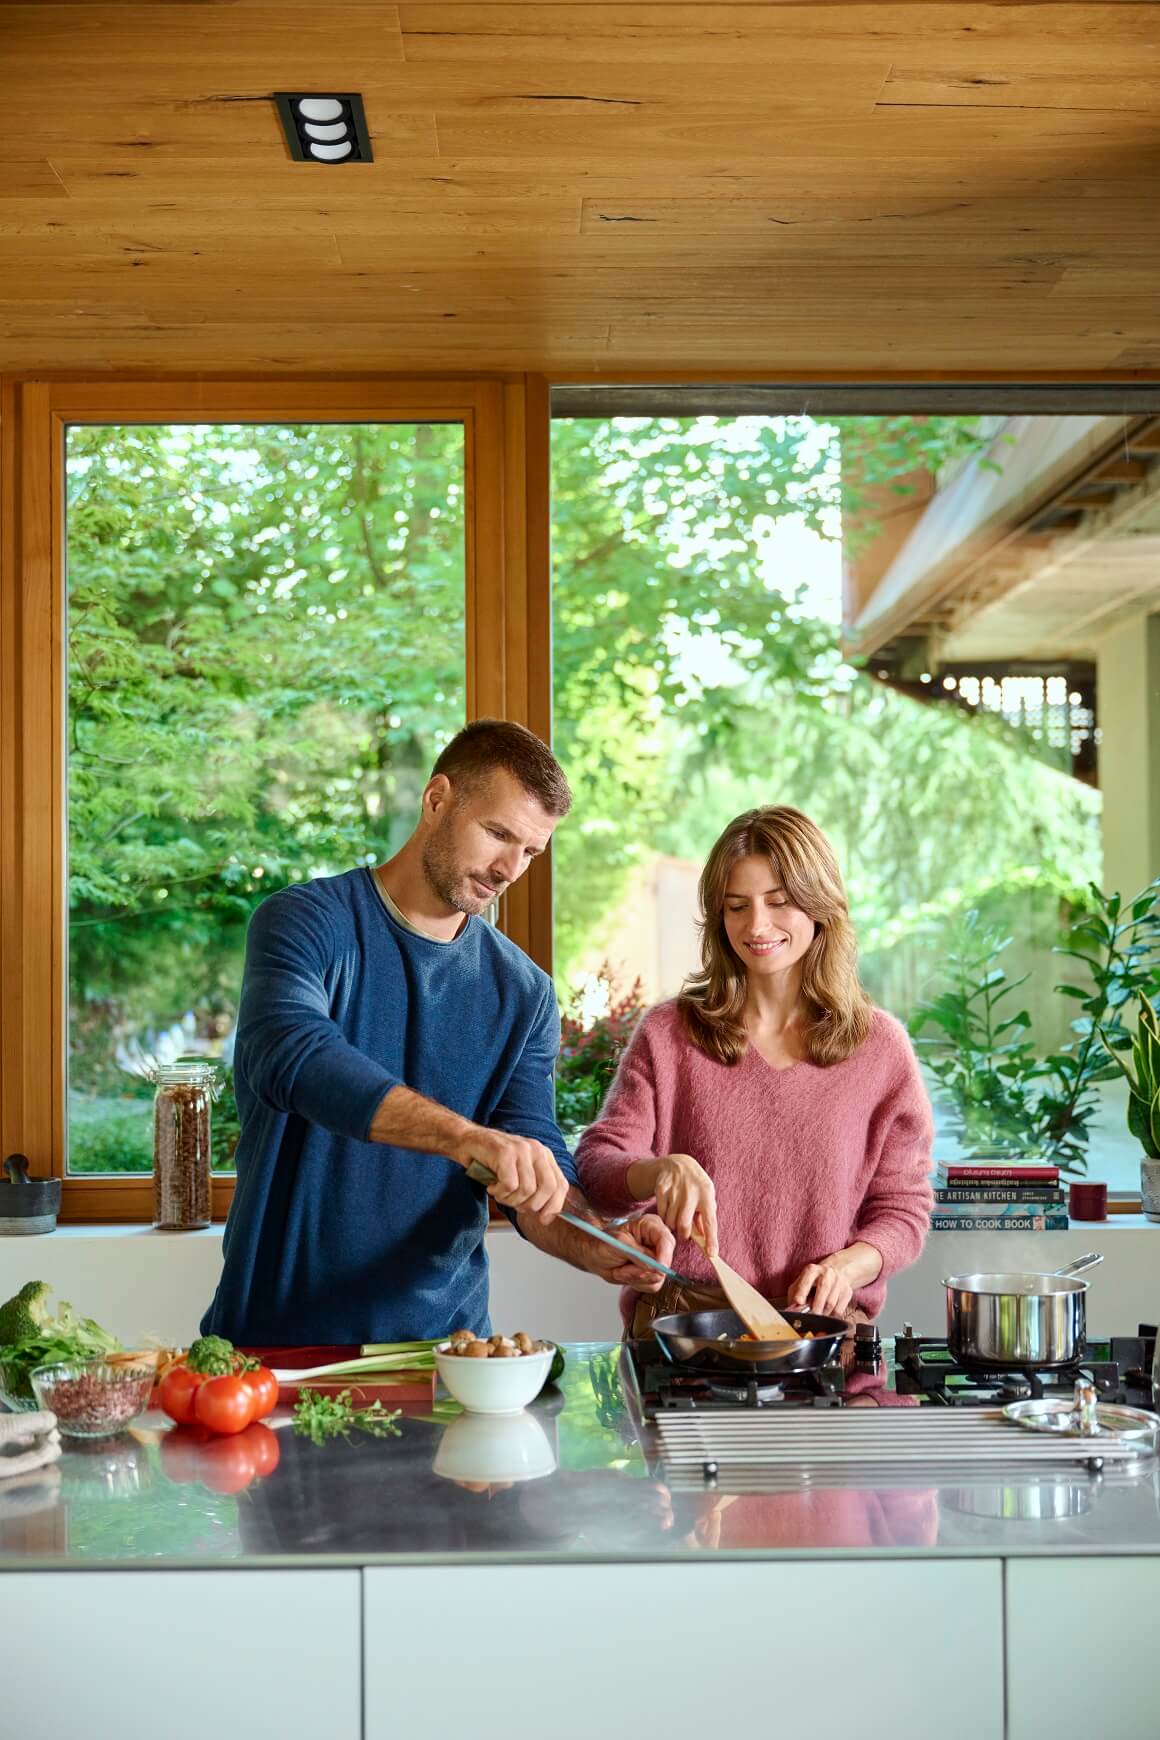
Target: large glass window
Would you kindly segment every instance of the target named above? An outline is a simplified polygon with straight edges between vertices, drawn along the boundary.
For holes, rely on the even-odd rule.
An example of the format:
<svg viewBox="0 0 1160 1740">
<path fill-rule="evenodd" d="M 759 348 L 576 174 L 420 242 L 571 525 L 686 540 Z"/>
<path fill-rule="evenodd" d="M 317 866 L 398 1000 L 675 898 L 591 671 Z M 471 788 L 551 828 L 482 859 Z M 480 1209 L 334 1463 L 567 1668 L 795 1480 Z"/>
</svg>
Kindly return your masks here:
<svg viewBox="0 0 1160 1740">
<path fill-rule="evenodd" d="M 985 1058 L 964 1029 L 933 1021 L 922 1031 L 959 1070 L 944 1082 L 932 1068 L 943 1155 L 1000 1139 L 1003 1108 L 964 1131 L 973 1067 L 989 1071 L 981 1092 L 1010 1088 L 1016 1114 L 1052 1089 L 1035 1065 L 1084 1044 L 1091 965 L 1053 952 L 1075 923 L 1100 924 L 1105 882 L 1094 683 L 1100 590 L 1117 583 L 1116 549 L 1030 594 L 1053 530 L 1074 528 L 1084 495 L 1033 518 L 1015 488 L 1016 466 L 1064 462 L 1071 440 L 1091 442 L 1090 419 L 965 417 L 560 418 L 552 425 L 555 741 L 578 801 L 556 842 L 555 972 L 568 1019 L 561 1091 L 562 1118 L 577 1125 L 595 1112 L 616 1051 L 639 1007 L 674 995 L 698 961 L 695 886 L 710 845 L 730 818 L 755 804 L 788 803 L 807 811 L 830 836 L 846 877 L 866 985 L 877 1003 L 913 1022 L 923 1003 L 998 973 L 993 988 L 1022 979 L 995 1013 Z M 944 574 L 965 521 L 983 495 L 992 528 L 1013 503 L 993 562 L 976 566 L 949 605 L 905 612 L 906 591 Z M 1101 1052 L 1106 1079 L 1095 1085 L 1099 1162 L 1090 1175 L 1135 1189 L 1138 1149 L 1125 1124 L 1125 1087 Z M 850 652 L 856 620 L 880 607 L 896 626 L 867 657 Z M 1106 778 L 1123 777 L 1124 747 L 1116 743 Z M 926 511 L 955 489 L 955 512 Z M 1113 1022 L 1124 999 L 1115 989 L 1105 1012 Z M 1081 946 L 1099 959 L 1094 929 Z"/>
<path fill-rule="evenodd" d="M 465 718 L 465 449 L 462 423 L 72 425 L 67 432 L 68 1172 L 143 1173 L 152 1167 L 149 1062 L 197 1053 L 219 1059 L 226 1089 L 215 1111 L 215 1167 L 229 1171 L 237 1132 L 230 1068 L 246 923 L 257 901 L 281 885 L 383 858 L 408 834 L 431 760 Z"/>
</svg>

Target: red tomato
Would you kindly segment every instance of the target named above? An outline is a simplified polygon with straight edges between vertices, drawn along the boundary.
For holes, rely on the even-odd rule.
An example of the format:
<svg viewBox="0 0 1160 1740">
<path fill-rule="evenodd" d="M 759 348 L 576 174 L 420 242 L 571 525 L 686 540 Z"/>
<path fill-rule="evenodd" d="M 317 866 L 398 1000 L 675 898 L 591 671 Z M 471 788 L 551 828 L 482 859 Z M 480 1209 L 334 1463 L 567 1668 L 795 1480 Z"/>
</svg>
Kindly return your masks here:
<svg viewBox="0 0 1160 1740">
<path fill-rule="evenodd" d="M 280 1460 L 280 1448 L 277 1433 L 261 1422 L 254 1422 L 235 1442 L 246 1445 L 253 1460 L 255 1473 L 260 1479 L 273 1472 Z"/>
<path fill-rule="evenodd" d="M 278 1404 L 279 1396 L 279 1387 L 277 1379 L 269 1368 L 260 1366 L 255 1369 L 245 1371 L 242 1375 L 253 1396 L 253 1420 L 261 1420 L 268 1416 Z"/>
<path fill-rule="evenodd" d="M 190 1483 L 199 1479 L 201 1471 L 200 1447 L 211 1441 L 213 1436 L 202 1426 L 178 1426 L 162 1435 L 159 1450 L 162 1468 L 167 1478 L 176 1483 Z"/>
<path fill-rule="evenodd" d="M 195 1398 L 195 1412 L 197 1421 L 216 1434 L 229 1435 L 241 1433 L 253 1420 L 253 1395 L 240 1373 L 209 1378 L 197 1390 Z"/>
<path fill-rule="evenodd" d="M 202 1374 L 194 1372 L 184 1365 L 176 1365 L 165 1374 L 159 1387 L 160 1406 L 179 1425 L 189 1425 L 195 1422 L 195 1400 L 197 1392 L 206 1380 Z"/>
<path fill-rule="evenodd" d="M 202 1448 L 199 1458 L 199 1476 L 205 1486 L 212 1492 L 220 1494 L 232 1494 L 240 1492 L 250 1485 L 255 1473 L 254 1453 L 243 1435 L 213 1438 Z"/>
</svg>

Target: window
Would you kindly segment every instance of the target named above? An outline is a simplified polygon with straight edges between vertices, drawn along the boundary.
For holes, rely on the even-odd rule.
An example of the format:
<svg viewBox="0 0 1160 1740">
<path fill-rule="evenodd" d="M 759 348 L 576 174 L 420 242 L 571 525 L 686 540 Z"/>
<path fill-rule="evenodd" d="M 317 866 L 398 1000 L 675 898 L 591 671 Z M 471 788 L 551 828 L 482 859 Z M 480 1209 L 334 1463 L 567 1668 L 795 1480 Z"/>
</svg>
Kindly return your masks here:
<svg viewBox="0 0 1160 1740">
<path fill-rule="evenodd" d="M 62 1219 L 150 1219 L 148 1083 L 133 1071 L 151 1054 L 209 1052 L 227 1066 L 246 918 L 267 888 L 387 853 L 409 824 L 430 756 L 465 716 L 506 715 L 547 733 L 549 673 L 529 634 L 529 597 L 547 598 L 547 516 L 531 507 L 531 478 L 546 473 L 547 400 L 542 382 L 516 380 L 154 383 L 0 382 L 0 957 L 0 1152 L 25 1152 L 35 1174 L 63 1177 Z M 499 924 L 544 959 L 551 899 L 543 865 L 500 902 Z M 217 1105 L 214 1215 L 224 1215 L 233 1192 L 229 1093 Z"/>
<path fill-rule="evenodd" d="M 431 762 L 465 718 L 464 431 L 460 423 L 72 425 L 66 433 L 67 717 L 69 899 L 68 1174 L 149 1173 L 152 1167 L 151 1068 L 185 1054 L 218 1059 L 223 1090 L 214 1112 L 214 1169 L 229 1172 L 238 1131 L 230 1066 L 247 922 L 257 902 L 276 887 L 385 858 L 408 836 Z"/>
<path fill-rule="evenodd" d="M 1149 416 L 811 415 L 781 409 L 774 415 L 562 415 L 552 425 L 554 710 L 556 747 L 575 785 L 578 802 L 556 841 L 555 968 L 561 1001 L 589 1041 L 563 1069 L 565 1114 L 582 1123 L 598 1106 L 603 1038 L 615 1043 L 635 1007 L 674 995 L 698 963 L 697 878 L 710 846 L 729 819 L 755 804 L 793 803 L 825 829 L 842 865 L 860 943 L 862 976 L 875 1001 L 909 1022 L 927 999 L 958 988 L 947 959 L 957 946 L 968 952 L 971 988 L 995 971 L 1023 984 L 1004 999 L 993 1020 L 1028 1014 L 986 1047 L 990 1085 L 1011 1086 L 1012 1118 L 962 1120 L 967 1045 L 931 1021 L 921 1032 L 933 1063 L 963 1065 L 948 1083 L 931 1067 L 941 1154 L 1023 1138 L 1044 1083 L 1032 1075 L 1037 1058 L 1087 1043 L 1085 1005 L 1054 987 L 1092 988 L 1087 967 L 1055 952 L 1068 926 L 1094 911 L 1092 883 L 1133 897 L 1160 868 L 1151 851 L 1160 827 L 1134 745 L 1160 720 L 1143 663 L 1128 658 L 1160 604 L 1160 586 L 1134 591 L 1129 490 L 1140 489 L 1141 526 L 1159 437 Z M 1137 1190 L 1139 1146 L 1127 1129 L 1125 1086 L 1101 1050 L 1089 1175 Z M 1112 523 L 1085 518 L 1113 496 L 1120 505 Z M 646 411 L 647 389 L 618 390 Z M 1027 1038 L 1022 1060 L 999 1049 Z M 1084 525 L 1083 546 L 1059 543 Z M 582 409 L 581 389 L 563 403 Z"/>
</svg>

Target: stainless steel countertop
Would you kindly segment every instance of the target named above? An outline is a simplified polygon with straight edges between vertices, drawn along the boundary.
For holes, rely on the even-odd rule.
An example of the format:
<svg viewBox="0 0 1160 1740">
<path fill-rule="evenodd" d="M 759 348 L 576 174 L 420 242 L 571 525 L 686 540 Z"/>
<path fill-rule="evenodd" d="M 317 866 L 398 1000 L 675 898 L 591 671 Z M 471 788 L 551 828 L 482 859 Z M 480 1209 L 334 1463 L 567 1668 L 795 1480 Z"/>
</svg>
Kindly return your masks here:
<svg viewBox="0 0 1160 1740">
<path fill-rule="evenodd" d="M 570 1348 L 564 1383 L 512 1422 L 465 1415 L 449 1400 L 406 1412 L 399 1437 L 376 1441 L 360 1434 L 319 1447 L 281 1427 L 277 1468 L 239 1493 L 210 1490 L 229 1482 L 228 1453 L 206 1462 L 197 1451 L 183 1465 L 162 1449 L 162 1419 L 148 1415 L 134 1435 L 68 1451 L 54 1469 L 22 1482 L 0 1482 L 0 1570 L 103 1567 L 340 1565 L 403 1562 L 624 1562 L 842 1556 L 983 1556 L 1160 1554 L 1160 1462 L 1149 1458 L 1137 1472 L 955 1477 L 913 1466 L 852 1484 L 817 1478 L 778 1492 L 671 1490 L 662 1479 L 655 1437 L 626 1403 L 618 1346 L 589 1344 Z M 512 1456 L 549 1472 L 507 1483 Z"/>
</svg>

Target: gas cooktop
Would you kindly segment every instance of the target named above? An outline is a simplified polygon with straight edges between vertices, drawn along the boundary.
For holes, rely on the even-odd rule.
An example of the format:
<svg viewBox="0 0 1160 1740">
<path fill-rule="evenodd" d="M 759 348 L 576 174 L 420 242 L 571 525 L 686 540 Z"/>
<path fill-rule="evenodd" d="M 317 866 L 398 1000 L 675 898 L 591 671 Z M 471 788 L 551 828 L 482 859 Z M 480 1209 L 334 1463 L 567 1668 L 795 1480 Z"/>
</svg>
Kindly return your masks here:
<svg viewBox="0 0 1160 1740">
<path fill-rule="evenodd" d="M 836 1407 L 845 1405 L 850 1388 L 859 1373 L 885 1387 L 880 1336 L 873 1325 L 860 1325 L 858 1338 L 843 1344 L 842 1357 L 807 1371 L 786 1374 L 775 1381 L 767 1376 L 734 1379 L 669 1362 L 654 1339 L 632 1340 L 625 1347 L 635 1386 L 647 1417 L 654 1417 L 659 1413 L 697 1411 L 719 1407 L 767 1408 L 786 1407 Z"/>
<path fill-rule="evenodd" d="M 1156 1338 L 1156 1325 L 1139 1325 L 1136 1336 L 1088 1341 L 1083 1357 L 1057 1368 L 1014 1367 L 1002 1370 L 982 1369 L 956 1359 L 945 1340 L 916 1336 L 908 1323 L 893 1343 L 894 1387 L 899 1395 L 911 1395 L 936 1406 L 993 1406 L 1030 1398 L 1073 1395 L 1076 1381 L 1085 1376 L 1094 1382 L 1101 1399 L 1148 1409 L 1153 1408 L 1151 1374 Z"/>
<path fill-rule="evenodd" d="M 842 1345 L 839 1359 L 810 1371 L 786 1375 L 775 1382 L 765 1377 L 734 1381 L 668 1362 L 655 1340 L 628 1341 L 625 1350 L 629 1379 L 647 1419 L 675 1412 L 719 1411 L 723 1409 L 834 1408 L 872 1400 L 880 1406 L 991 1407 L 1026 1398 L 1073 1394 L 1076 1380 L 1085 1374 L 1094 1382 L 1101 1399 L 1149 1409 L 1153 1408 L 1151 1374 L 1156 1337 L 1155 1325 L 1140 1325 L 1136 1336 L 1089 1341 L 1083 1359 L 1050 1371 L 1021 1368 L 999 1371 L 977 1369 L 956 1360 L 944 1339 L 917 1336 L 909 1323 L 885 1350 L 874 1325 L 857 1325 L 857 1334 Z"/>
</svg>

